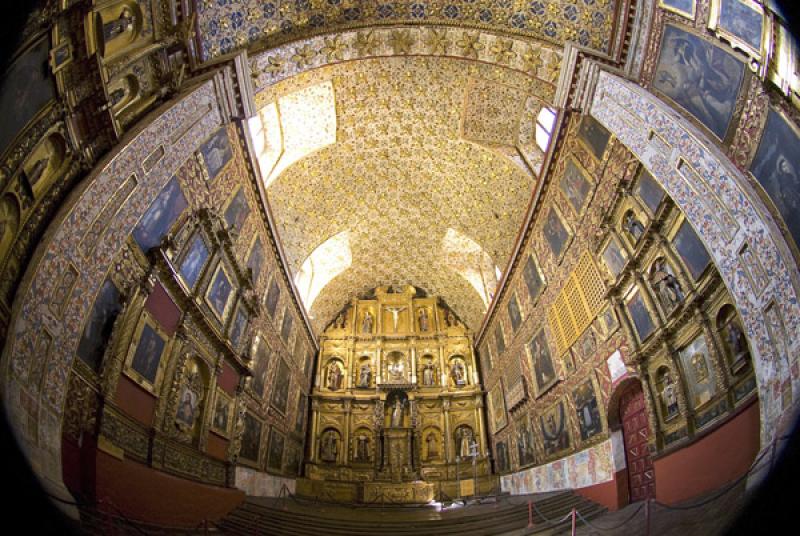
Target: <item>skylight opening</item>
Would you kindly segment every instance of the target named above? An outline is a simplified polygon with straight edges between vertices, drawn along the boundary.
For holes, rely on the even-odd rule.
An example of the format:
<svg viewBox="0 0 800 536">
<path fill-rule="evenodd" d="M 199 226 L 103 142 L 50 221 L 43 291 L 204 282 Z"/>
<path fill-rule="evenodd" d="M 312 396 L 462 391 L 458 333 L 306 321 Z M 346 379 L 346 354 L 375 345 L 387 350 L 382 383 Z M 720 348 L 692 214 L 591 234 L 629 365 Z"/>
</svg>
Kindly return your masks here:
<svg viewBox="0 0 800 536">
<path fill-rule="evenodd" d="M 442 251 L 445 264 L 464 278 L 475 290 L 481 298 L 486 310 L 494 295 L 501 273 L 491 258 L 478 243 L 455 229 L 448 229 L 442 242 Z"/>
<path fill-rule="evenodd" d="M 305 260 L 295 278 L 295 284 L 306 311 L 310 312 L 313 302 L 325 286 L 335 277 L 351 266 L 352 262 L 352 255 L 348 231 L 344 231 L 330 238 L 318 246 Z"/>
<path fill-rule="evenodd" d="M 536 129 L 536 143 L 543 152 L 547 152 L 548 147 L 551 139 L 556 116 L 554 109 L 543 107 L 537 116 Z"/>
</svg>

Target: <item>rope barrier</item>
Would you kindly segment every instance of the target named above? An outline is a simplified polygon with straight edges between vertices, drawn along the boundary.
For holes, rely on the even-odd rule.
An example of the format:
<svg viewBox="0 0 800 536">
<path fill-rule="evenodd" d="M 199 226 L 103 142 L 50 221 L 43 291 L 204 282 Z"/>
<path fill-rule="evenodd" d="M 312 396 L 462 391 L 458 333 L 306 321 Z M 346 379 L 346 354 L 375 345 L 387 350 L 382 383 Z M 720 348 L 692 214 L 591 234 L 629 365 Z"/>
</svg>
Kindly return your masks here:
<svg viewBox="0 0 800 536">
<path fill-rule="evenodd" d="M 595 524 L 590 522 L 578 511 L 576 512 L 584 524 L 596 530 L 603 532 L 609 531 L 613 531 L 621 528 L 632 520 L 642 509 L 646 502 L 641 502 L 637 508 L 633 511 L 631 515 L 622 522 L 616 525 L 609 527 L 600 527 Z"/>
</svg>

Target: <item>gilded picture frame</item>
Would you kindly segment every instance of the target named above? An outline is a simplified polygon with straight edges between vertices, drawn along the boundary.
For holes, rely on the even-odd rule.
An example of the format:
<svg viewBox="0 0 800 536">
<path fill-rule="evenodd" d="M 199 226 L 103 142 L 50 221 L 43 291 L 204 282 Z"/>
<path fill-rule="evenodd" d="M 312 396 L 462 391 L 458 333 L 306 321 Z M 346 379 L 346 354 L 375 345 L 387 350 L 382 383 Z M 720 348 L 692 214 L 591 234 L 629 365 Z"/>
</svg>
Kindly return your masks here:
<svg viewBox="0 0 800 536">
<path fill-rule="evenodd" d="M 246 411 L 244 415 L 244 426 L 242 434 L 241 446 L 238 460 L 241 464 L 260 469 L 263 456 L 263 444 L 264 422 L 256 416 L 250 411 Z"/>
<path fill-rule="evenodd" d="M 659 0 L 659 7 L 669 12 L 674 13 L 692 20 L 694 20 L 696 16 L 696 0 Z"/>
<path fill-rule="evenodd" d="M 569 247 L 574 236 L 574 234 L 563 215 L 555 205 L 551 205 L 544 220 L 544 223 L 541 229 L 541 239 L 546 243 L 554 258 L 556 265 L 560 263 Z M 561 233 L 554 225 L 560 225 L 563 230 L 564 237 Z M 558 251 L 556 251 L 556 244 L 558 244 Z"/>
<path fill-rule="evenodd" d="M 234 406 L 232 397 L 225 392 L 221 387 L 217 387 L 215 393 L 213 411 L 210 429 L 215 433 L 226 438 L 230 438 L 230 431 L 232 427 Z"/>
<path fill-rule="evenodd" d="M 761 61 L 765 56 L 770 45 L 771 35 L 769 24 L 769 18 L 765 14 L 763 7 L 753 0 L 711 0 L 708 24 L 708 28 L 715 32 L 717 36 L 726 41 L 734 48 L 742 51 L 757 61 Z"/>
<path fill-rule="evenodd" d="M 506 408 L 502 383 L 502 378 L 494 385 L 490 391 L 489 401 L 490 405 L 490 412 L 492 419 L 493 432 L 497 432 L 503 429 L 508 423 L 507 413 Z"/>
<path fill-rule="evenodd" d="M 170 356 L 171 344 L 171 339 L 154 318 L 145 311 L 141 315 L 137 323 L 126 354 L 124 369 L 125 375 L 149 392 L 157 396 L 163 377 L 165 368 Z M 153 359 L 158 359 L 157 363 L 152 363 Z"/>
<path fill-rule="evenodd" d="M 187 289 L 191 293 L 200 281 L 211 257 L 212 250 L 206 240 L 203 232 L 195 232 L 188 239 L 184 248 L 176 262 L 174 264 L 174 268 L 180 280 Z M 201 250 L 195 248 L 195 244 L 200 244 Z"/>
<path fill-rule="evenodd" d="M 72 62 L 74 57 L 74 51 L 72 43 L 68 40 L 66 40 L 56 45 L 50 50 L 49 57 L 49 61 L 52 72 L 54 75 Z"/>
<path fill-rule="evenodd" d="M 525 349 L 530 369 L 533 376 L 534 392 L 534 397 L 539 398 L 552 388 L 559 380 L 559 375 L 556 367 L 556 363 L 553 357 L 544 328 L 542 326 L 533 337 L 526 345 Z"/>
<path fill-rule="evenodd" d="M 568 204 L 578 218 L 582 216 L 590 202 L 595 184 L 590 173 L 585 168 L 574 155 L 570 155 L 566 160 L 563 173 L 559 181 L 559 188 L 566 199 Z M 580 183 L 569 179 L 579 179 L 583 182 Z"/>
<path fill-rule="evenodd" d="M 539 415 L 539 432 L 541 435 L 543 450 L 547 459 L 556 458 L 570 449 L 572 445 L 572 441 L 569 418 L 567 410 L 567 405 L 564 398 L 562 397 L 548 407 L 543 413 Z"/>
<path fill-rule="evenodd" d="M 214 316 L 220 323 L 224 325 L 231 312 L 232 306 L 235 300 L 236 289 L 234 285 L 233 280 L 230 276 L 224 262 L 220 261 L 215 268 L 204 294 L 204 300 Z M 215 291 L 215 287 L 219 274 L 222 274 L 230 286 L 222 311 L 219 311 L 217 307 L 219 305 L 212 296 Z"/>
</svg>

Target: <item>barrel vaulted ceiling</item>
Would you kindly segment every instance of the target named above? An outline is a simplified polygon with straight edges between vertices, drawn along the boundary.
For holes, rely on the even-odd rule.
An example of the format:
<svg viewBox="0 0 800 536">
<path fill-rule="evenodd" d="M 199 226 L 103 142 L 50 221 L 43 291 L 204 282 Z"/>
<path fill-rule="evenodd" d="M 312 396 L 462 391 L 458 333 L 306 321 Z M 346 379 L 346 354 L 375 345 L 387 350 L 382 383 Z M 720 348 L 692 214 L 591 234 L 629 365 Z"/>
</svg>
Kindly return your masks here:
<svg viewBox="0 0 800 536">
<path fill-rule="evenodd" d="M 297 275 L 307 257 L 332 238 L 351 249 L 338 257 L 350 263 L 323 287 L 309 309 L 312 326 L 318 334 L 352 298 L 378 285 L 411 284 L 443 297 L 468 326 L 477 330 L 487 308 L 487 297 L 477 290 L 476 278 L 496 285 L 495 267 L 505 269 L 536 182 L 535 150 L 527 152 L 527 165 L 516 148 L 530 146 L 537 114 L 552 97 L 553 88 L 519 70 L 456 57 L 398 56 L 344 61 L 307 70 L 262 89 L 256 96 L 257 106 L 267 118 L 264 131 L 291 136 L 294 109 L 307 113 L 307 137 L 315 145 L 271 177 L 262 162 L 262 175 L 268 179 L 267 195 L 291 273 Z M 272 124 L 281 109 L 281 127 Z M 329 132 L 335 122 L 335 141 Z M 266 166 L 273 170 L 274 158 Z"/>
<path fill-rule="evenodd" d="M 312 35 L 368 26 L 407 24 L 439 24 L 476 28 L 528 37 L 558 45 L 571 41 L 600 52 L 608 52 L 618 2 L 613 0 L 320 0 L 195 0 L 197 11 L 198 48 L 204 61 L 238 49 L 269 46 Z"/>
</svg>

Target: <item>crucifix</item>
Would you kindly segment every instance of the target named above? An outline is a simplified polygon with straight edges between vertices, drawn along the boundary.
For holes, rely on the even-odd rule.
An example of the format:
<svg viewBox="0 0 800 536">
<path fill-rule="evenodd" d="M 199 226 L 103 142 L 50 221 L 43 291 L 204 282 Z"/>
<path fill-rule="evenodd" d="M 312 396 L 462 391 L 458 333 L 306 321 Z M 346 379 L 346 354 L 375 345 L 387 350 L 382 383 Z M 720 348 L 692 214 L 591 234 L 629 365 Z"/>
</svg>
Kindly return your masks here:
<svg viewBox="0 0 800 536">
<path fill-rule="evenodd" d="M 396 333 L 398 324 L 398 314 L 407 308 L 405 307 L 385 307 L 392 315 L 393 319 L 393 332 Z"/>
</svg>

